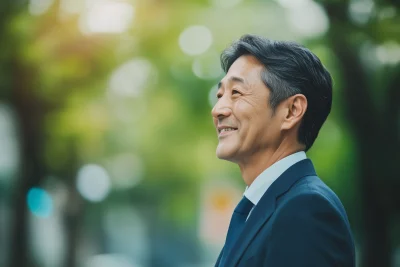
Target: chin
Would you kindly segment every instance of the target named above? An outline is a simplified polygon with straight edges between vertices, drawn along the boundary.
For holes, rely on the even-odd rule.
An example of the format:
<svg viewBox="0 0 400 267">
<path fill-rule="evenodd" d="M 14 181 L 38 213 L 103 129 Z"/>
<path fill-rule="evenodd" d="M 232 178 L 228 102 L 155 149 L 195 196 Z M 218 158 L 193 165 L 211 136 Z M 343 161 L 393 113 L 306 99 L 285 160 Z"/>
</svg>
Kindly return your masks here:
<svg viewBox="0 0 400 267">
<path fill-rule="evenodd" d="M 220 159 L 229 161 L 233 161 L 234 155 L 235 155 L 234 151 L 225 148 L 217 147 L 216 154 L 216 156 Z"/>
</svg>

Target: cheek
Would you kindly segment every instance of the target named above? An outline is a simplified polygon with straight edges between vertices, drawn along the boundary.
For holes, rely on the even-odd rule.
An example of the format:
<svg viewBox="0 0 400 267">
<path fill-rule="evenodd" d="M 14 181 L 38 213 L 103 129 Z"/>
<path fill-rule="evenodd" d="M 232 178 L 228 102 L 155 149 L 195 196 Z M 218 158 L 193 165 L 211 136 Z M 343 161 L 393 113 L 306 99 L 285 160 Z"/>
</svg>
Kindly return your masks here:
<svg viewBox="0 0 400 267">
<path fill-rule="evenodd" d="M 260 105 L 256 105 L 254 106 L 247 103 L 238 103 L 237 108 L 238 114 L 240 115 L 240 119 L 239 119 L 241 123 L 246 123 L 248 128 L 249 127 L 255 127 L 256 128 L 261 126 L 267 124 L 268 121 L 270 117 L 269 114 L 267 107 L 261 107 Z"/>
<path fill-rule="evenodd" d="M 268 135 L 271 129 L 272 125 L 271 115 L 266 108 L 262 109 L 252 109 L 251 112 L 246 112 L 243 116 L 241 122 L 243 124 L 244 134 L 248 138 L 252 139 L 251 142 L 257 141 L 257 140 L 261 141 L 261 139 L 265 139 Z"/>
<path fill-rule="evenodd" d="M 250 122 L 256 117 L 257 111 L 257 110 L 254 106 L 249 103 L 245 101 L 238 101 L 235 106 L 236 116 L 240 124 L 241 123 L 246 124 Z"/>
<path fill-rule="evenodd" d="M 264 117 L 263 114 L 259 114 L 263 111 L 257 109 L 250 105 L 246 102 L 242 102 L 237 104 L 236 109 L 237 113 L 237 117 L 239 124 L 239 128 L 241 129 L 240 134 L 242 141 L 246 142 L 254 143 L 255 139 L 260 137 L 259 133 L 260 129 L 265 123 L 261 117 Z"/>
</svg>

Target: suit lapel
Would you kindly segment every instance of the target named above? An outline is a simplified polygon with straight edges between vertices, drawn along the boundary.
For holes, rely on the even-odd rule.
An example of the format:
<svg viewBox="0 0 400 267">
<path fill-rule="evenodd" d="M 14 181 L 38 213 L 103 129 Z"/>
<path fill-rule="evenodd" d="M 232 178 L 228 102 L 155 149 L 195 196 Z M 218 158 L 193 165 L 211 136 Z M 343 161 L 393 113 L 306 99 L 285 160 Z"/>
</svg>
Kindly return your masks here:
<svg viewBox="0 0 400 267">
<path fill-rule="evenodd" d="M 236 266 L 244 252 L 262 227 L 269 219 L 275 210 L 277 197 L 287 192 L 293 184 L 297 182 L 301 178 L 307 176 L 316 175 L 312 163 L 308 158 L 293 165 L 287 170 L 271 185 L 255 207 L 247 221 L 243 230 L 229 254 L 227 259 L 226 266 Z"/>
<path fill-rule="evenodd" d="M 222 256 L 223 255 L 225 246 L 221 249 L 221 251 L 218 257 L 218 258 L 214 267 L 218 267 L 220 263 Z"/>
</svg>

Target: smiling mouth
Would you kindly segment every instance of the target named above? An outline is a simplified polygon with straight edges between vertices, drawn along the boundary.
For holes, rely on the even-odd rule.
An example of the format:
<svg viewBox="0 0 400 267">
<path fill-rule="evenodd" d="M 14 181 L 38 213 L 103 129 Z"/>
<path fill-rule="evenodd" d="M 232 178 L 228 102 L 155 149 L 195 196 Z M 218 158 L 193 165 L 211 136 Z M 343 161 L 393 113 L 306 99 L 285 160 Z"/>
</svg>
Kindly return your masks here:
<svg viewBox="0 0 400 267">
<path fill-rule="evenodd" d="M 218 129 L 219 135 L 220 136 L 224 136 L 229 134 L 235 131 L 237 131 L 237 128 L 224 128 L 219 130 Z"/>
</svg>

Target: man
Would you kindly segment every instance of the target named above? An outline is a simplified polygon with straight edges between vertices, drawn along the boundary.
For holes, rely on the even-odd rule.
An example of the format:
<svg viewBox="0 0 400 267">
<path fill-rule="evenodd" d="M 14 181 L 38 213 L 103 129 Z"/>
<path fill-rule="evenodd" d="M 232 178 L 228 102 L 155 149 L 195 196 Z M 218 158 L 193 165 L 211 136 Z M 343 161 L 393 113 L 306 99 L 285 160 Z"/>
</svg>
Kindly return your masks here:
<svg viewBox="0 0 400 267">
<path fill-rule="evenodd" d="M 221 64 L 226 74 L 219 84 L 217 95 L 218 101 L 211 112 L 217 131 L 219 141 L 216 153 L 218 157 L 238 164 L 247 187 L 244 196 L 233 213 L 224 247 L 218 258 L 215 266 L 225 267 L 242 266 L 256 267 L 260 266 L 275 267 L 321 267 L 330 266 L 351 267 L 355 266 L 355 252 L 354 243 L 346 213 L 338 197 L 317 177 L 313 165 L 305 153 L 313 144 L 321 127 L 331 110 L 332 96 L 332 78 L 316 56 L 307 49 L 295 43 L 273 41 L 254 35 L 245 35 L 222 53 Z"/>
</svg>

